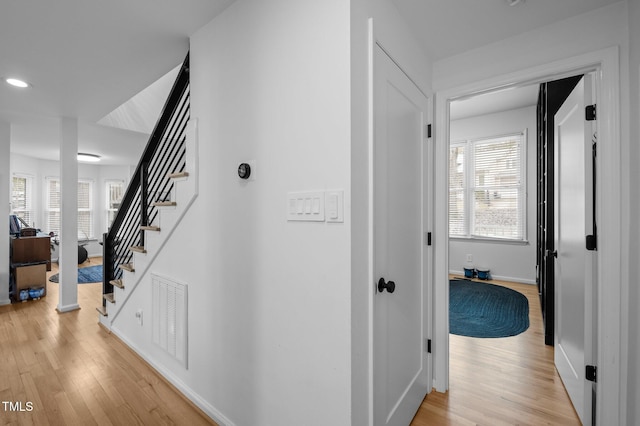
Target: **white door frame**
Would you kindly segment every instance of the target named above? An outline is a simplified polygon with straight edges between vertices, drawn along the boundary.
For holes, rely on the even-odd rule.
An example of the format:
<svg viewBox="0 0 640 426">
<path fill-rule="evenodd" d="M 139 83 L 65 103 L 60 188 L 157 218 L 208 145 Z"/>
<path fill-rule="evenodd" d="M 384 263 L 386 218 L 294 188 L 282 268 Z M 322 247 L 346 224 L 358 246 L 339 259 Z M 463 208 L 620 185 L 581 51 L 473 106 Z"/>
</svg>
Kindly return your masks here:
<svg viewBox="0 0 640 426">
<path fill-rule="evenodd" d="M 596 424 L 620 424 L 621 415 L 622 373 L 626 374 L 626 367 L 621 365 L 621 296 L 622 292 L 621 275 L 621 189 L 620 84 L 619 51 L 617 46 L 541 65 L 457 87 L 436 92 L 435 161 L 435 229 L 439 231 L 435 241 L 447 241 L 435 246 L 434 321 L 434 385 L 437 391 L 443 392 L 449 389 L 449 301 L 448 282 L 449 264 L 448 223 L 449 105 L 450 101 L 510 86 L 538 83 L 589 71 L 596 70 L 598 114 L 598 155 L 597 159 L 598 175 L 597 189 L 598 243 L 597 282 L 607 284 L 598 286 L 597 322 L 598 395 L 596 405 Z"/>
</svg>

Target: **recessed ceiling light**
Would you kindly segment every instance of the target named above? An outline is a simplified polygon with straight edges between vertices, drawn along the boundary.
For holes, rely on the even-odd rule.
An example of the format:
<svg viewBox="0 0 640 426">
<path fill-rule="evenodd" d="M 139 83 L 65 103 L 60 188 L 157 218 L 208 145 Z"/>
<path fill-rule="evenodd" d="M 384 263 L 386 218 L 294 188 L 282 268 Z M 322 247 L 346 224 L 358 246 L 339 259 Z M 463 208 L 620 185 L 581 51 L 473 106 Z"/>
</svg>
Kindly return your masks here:
<svg viewBox="0 0 640 426">
<path fill-rule="evenodd" d="M 521 4 L 525 2 L 525 0 L 507 0 L 508 5 L 511 6 L 515 6 Z"/>
<path fill-rule="evenodd" d="M 97 155 L 93 154 L 82 153 L 78 153 L 77 156 L 77 161 L 92 162 L 99 162 L 101 159 L 101 157 Z"/>
<path fill-rule="evenodd" d="M 30 87 L 30 84 L 22 80 L 14 78 L 5 78 L 6 83 L 15 87 L 22 88 L 26 88 Z"/>
</svg>

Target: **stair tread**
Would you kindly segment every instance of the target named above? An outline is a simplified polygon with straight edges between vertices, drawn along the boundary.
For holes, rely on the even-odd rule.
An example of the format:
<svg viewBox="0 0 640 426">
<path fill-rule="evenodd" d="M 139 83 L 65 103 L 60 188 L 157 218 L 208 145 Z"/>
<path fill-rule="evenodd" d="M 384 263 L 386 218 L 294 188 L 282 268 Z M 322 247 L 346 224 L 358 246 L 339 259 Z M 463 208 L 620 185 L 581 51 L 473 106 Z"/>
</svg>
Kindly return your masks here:
<svg viewBox="0 0 640 426">
<path fill-rule="evenodd" d="M 134 272 L 135 270 L 133 264 L 129 263 L 127 264 L 122 264 L 118 265 L 119 268 L 125 270 L 125 271 Z"/>
<path fill-rule="evenodd" d="M 159 232 L 161 228 L 157 226 L 142 226 L 141 225 L 140 230 L 147 231 L 152 231 Z"/>
<path fill-rule="evenodd" d="M 167 177 L 171 179 L 175 179 L 179 178 L 188 177 L 189 175 L 189 173 L 185 171 L 181 172 L 177 172 L 169 174 Z"/>
<path fill-rule="evenodd" d="M 115 303 L 115 298 L 113 293 L 108 293 L 103 295 L 103 298 L 109 302 L 114 303 Z"/>
<path fill-rule="evenodd" d="M 102 306 L 98 307 L 95 309 L 103 316 L 108 316 L 108 314 L 106 310 L 106 307 Z"/>
<path fill-rule="evenodd" d="M 110 284 L 119 288 L 124 289 L 124 285 L 122 279 L 115 279 L 117 280 L 112 280 L 111 279 Z"/>
<path fill-rule="evenodd" d="M 146 248 L 145 250 L 144 246 L 133 246 L 128 248 L 130 249 L 128 250 L 133 251 L 139 253 L 147 253 Z"/>
<path fill-rule="evenodd" d="M 177 204 L 176 202 L 172 201 L 160 201 L 154 203 L 154 206 L 159 207 L 172 206 L 176 206 Z"/>
</svg>

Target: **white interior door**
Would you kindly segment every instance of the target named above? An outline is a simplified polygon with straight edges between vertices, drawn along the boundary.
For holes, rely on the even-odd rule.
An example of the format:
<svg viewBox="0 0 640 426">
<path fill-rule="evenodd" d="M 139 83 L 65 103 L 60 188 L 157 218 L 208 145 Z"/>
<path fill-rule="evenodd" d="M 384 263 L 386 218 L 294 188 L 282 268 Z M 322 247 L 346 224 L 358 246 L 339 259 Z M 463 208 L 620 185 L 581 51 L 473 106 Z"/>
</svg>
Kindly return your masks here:
<svg viewBox="0 0 640 426">
<path fill-rule="evenodd" d="M 428 335 L 429 316 L 426 265 L 426 249 L 423 238 L 426 214 L 423 205 L 427 188 L 425 169 L 427 152 L 424 147 L 424 128 L 427 117 L 427 98 L 386 54 L 376 45 L 374 73 L 375 77 L 374 98 L 375 117 L 374 168 L 374 265 L 376 293 L 374 303 L 374 352 L 373 356 L 374 374 L 374 425 L 409 425 L 426 394 L 431 389 L 430 359 L 425 347 L 425 339 Z"/>
<path fill-rule="evenodd" d="M 555 221 L 556 225 L 554 238 L 556 250 L 555 281 L 555 364 L 566 389 L 583 424 L 591 425 L 594 384 L 585 378 L 585 366 L 594 362 L 594 335 L 595 325 L 593 316 L 594 272 L 594 252 L 586 250 L 585 236 L 592 233 L 592 158 L 591 123 L 585 120 L 585 106 L 591 103 L 591 84 L 589 76 L 585 76 L 572 92 L 555 116 Z"/>
</svg>

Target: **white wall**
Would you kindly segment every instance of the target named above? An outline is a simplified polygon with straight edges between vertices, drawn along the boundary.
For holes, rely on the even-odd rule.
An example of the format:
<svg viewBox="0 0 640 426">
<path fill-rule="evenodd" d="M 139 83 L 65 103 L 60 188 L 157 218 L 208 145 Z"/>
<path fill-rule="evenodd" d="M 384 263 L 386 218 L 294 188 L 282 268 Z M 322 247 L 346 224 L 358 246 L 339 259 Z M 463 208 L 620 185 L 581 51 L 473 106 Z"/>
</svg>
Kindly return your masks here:
<svg viewBox="0 0 640 426">
<path fill-rule="evenodd" d="M 527 130 L 527 168 L 526 172 L 527 186 L 527 224 L 526 229 L 528 241 L 526 245 L 510 243 L 490 242 L 476 240 L 449 238 L 449 268 L 452 273 L 464 273 L 463 268 L 467 267 L 466 254 L 472 254 L 474 266 L 489 268 L 493 278 L 535 284 L 536 274 L 535 267 L 536 261 L 536 105 L 525 108 L 451 121 L 450 128 L 450 141 L 456 141 L 498 136 Z"/>
<path fill-rule="evenodd" d="M 94 234 L 92 240 L 85 246 L 90 256 L 102 256 L 102 247 L 97 242 L 102 240 L 102 235 L 106 230 L 106 201 L 105 186 L 107 180 L 124 180 L 126 186 L 130 179 L 130 166 L 114 166 L 87 164 L 79 163 L 78 168 L 78 178 L 93 181 Z M 46 195 L 45 178 L 50 177 L 60 177 L 60 167 L 58 161 L 44 160 L 12 153 L 10 157 L 10 165 L 11 175 L 18 174 L 32 177 L 34 198 L 33 199 L 34 223 L 35 227 L 40 229 L 44 232 L 49 232 L 45 227 L 45 219 Z M 57 252 L 55 249 L 51 256 L 54 262 L 57 258 Z"/>
<path fill-rule="evenodd" d="M 133 314 L 138 306 L 150 313 L 150 282 L 145 277 L 112 325 L 152 362 L 161 366 L 200 406 L 222 423 L 245 425 L 350 424 L 351 409 L 350 162 L 349 3 L 338 0 L 239 0 L 192 37 L 190 54 L 191 116 L 199 120 L 200 194 L 150 270 L 189 285 L 189 349 L 188 370 L 181 367 L 154 347 L 148 326 L 138 327 Z M 345 190 L 344 224 L 286 222 L 286 196 L 288 191 L 339 189 Z M 240 181 L 237 175 L 238 163 L 255 159 L 254 181 Z"/>
<path fill-rule="evenodd" d="M 10 124 L 0 120 L 0 199 L 9 199 L 10 195 L 11 175 L 9 171 L 9 156 L 10 150 L 11 128 Z M 0 305 L 5 305 L 10 303 L 9 292 L 10 266 L 8 261 L 10 254 L 10 249 L 9 232 L 8 228 L 0 229 L 0 258 L 2 261 L 0 264 Z M 8 203 L 2 203 L 0 206 L 0 217 L 7 217 L 10 212 L 10 207 Z"/>
<path fill-rule="evenodd" d="M 640 291 L 637 283 L 638 269 L 638 261 L 640 257 L 640 223 L 637 219 L 640 215 L 640 196 L 636 185 L 640 180 L 640 116 L 640 25 L 640 1 L 630 1 L 628 14 L 630 35 L 630 121 L 631 125 L 630 130 L 630 154 L 628 158 L 631 208 L 629 214 L 630 218 L 629 239 L 629 262 L 626 275 L 633 284 L 629 286 L 628 305 L 623 307 L 629 310 L 629 326 L 628 334 L 629 354 L 626 360 L 629 366 L 628 385 L 627 424 L 640 424 L 640 398 L 640 366 L 638 362 L 640 358 L 640 327 L 636 326 L 640 323 Z"/>
<path fill-rule="evenodd" d="M 523 69 L 588 52 L 594 51 L 615 45 L 627 47 L 628 41 L 626 34 L 627 12 L 626 1 L 620 1 L 608 6 L 558 22 L 454 56 L 435 62 L 433 69 L 433 87 L 435 91 L 458 86 Z M 628 64 L 628 59 L 623 58 L 623 65 Z M 625 76 L 629 75 L 625 70 Z"/>
</svg>

